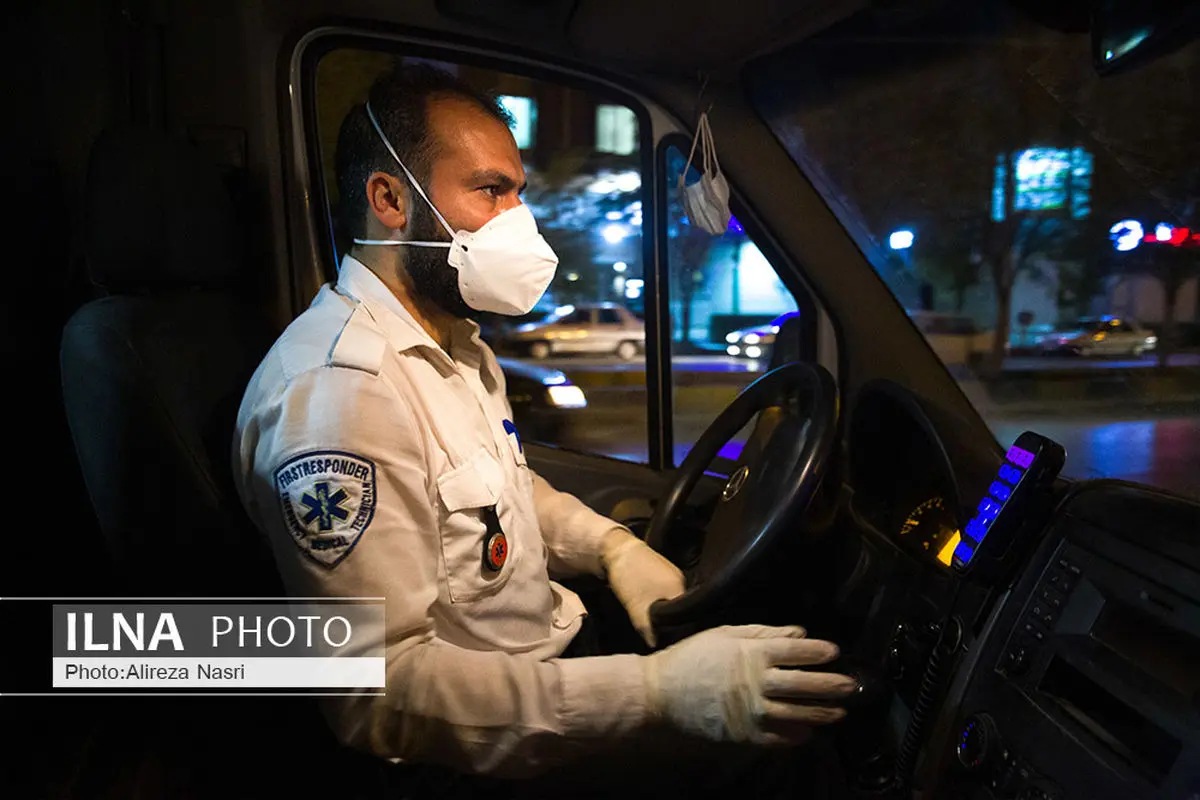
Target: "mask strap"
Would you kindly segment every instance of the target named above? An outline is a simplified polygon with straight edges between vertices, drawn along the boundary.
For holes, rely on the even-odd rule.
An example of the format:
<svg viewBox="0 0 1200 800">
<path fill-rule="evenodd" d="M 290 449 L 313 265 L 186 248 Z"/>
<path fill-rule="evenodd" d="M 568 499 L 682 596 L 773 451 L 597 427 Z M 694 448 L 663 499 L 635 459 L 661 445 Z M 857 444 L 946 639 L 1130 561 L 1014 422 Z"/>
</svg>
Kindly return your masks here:
<svg viewBox="0 0 1200 800">
<path fill-rule="evenodd" d="M 457 238 L 455 233 L 441 214 L 428 197 L 419 183 L 398 155 L 383 131 L 375 116 L 368 100 L 365 106 L 366 113 L 376 132 L 389 152 L 399 165 L 415 190 L 429 206 L 442 226 L 452 238 Z M 362 241 L 354 240 L 358 243 L 363 244 L 380 243 L 379 241 Z M 389 240 L 382 243 L 389 244 L 399 244 Z M 450 246 L 439 243 L 431 246 Z"/>
<path fill-rule="evenodd" d="M 713 123 L 708 121 L 708 113 L 704 114 L 704 144 L 706 144 L 704 151 L 707 163 L 705 169 L 714 176 L 721 172 L 721 163 L 716 160 L 716 144 L 713 139 Z"/>
<path fill-rule="evenodd" d="M 715 170 L 719 170 L 719 164 L 716 163 L 715 148 L 708 119 L 708 114 L 706 110 L 700 114 L 688 159 L 680 178 L 686 179 L 687 170 L 692 166 L 697 146 L 700 146 L 702 177 L 715 173 Z"/>
<path fill-rule="evenodd" d="M 399 240 L 373 240 L 356 238 L 352 240 L 355 244 L 368 245 L 391 245 L 400 246 L 441 247 L 448 248 L 452 246 L 452 242 L 422 242 Z"/>
</svg>

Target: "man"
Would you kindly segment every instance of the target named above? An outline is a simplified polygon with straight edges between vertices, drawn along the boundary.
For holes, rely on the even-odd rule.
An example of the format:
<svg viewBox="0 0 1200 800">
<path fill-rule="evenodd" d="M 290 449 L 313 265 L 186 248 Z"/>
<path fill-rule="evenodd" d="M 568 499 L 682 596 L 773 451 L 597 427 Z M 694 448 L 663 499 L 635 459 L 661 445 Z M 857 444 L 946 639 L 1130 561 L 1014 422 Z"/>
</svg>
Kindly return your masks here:
<svg viewBox="0 0 1200 800">
<path fill-rule="evenodd" d="M 805 639 L 802 629 L 753 626 L 708 630 L 652 655 L 565 657 L 587 614 L 578 596 L 550 578 L 577 575 L 605 577 L 637 630 L 653 645 L 648 607 L 685 590 L 681 572 L 623 527 L 552 487 L 530 469 L 511 421 L 503 374 L 470 318 L 474 312 L 526 313 L 551 280 L 557 260 L 519 196 L 526 181 L 520 156 L 498 103 L 432 67 L 408 67 L 377 82 L 366 104 L 351 110 L 340 131 L 336 167 L 346 226 L 356 244 L 341 265 L 336 286 L 326 286 L 272 348 L 250 383 L 240 411 L 235 446 L 244 503 L 269 539 L 289 591 L 300 596 L 377 596 L 386 598 L 387 696 L 349 698 L 329 714 L 340 740 L 386 758 L 446 765 L 462 771 L 505 776 L 533 774 L 617 738 L 665 727 L 708 739 L 769 744 L 800 741 L 811 725 L 837 721 L 844 713 L 832 703 L 855 688 L 846 676 L 796 669 L 828 662 L 838 654 L 831 643 Z"/>
</svg>

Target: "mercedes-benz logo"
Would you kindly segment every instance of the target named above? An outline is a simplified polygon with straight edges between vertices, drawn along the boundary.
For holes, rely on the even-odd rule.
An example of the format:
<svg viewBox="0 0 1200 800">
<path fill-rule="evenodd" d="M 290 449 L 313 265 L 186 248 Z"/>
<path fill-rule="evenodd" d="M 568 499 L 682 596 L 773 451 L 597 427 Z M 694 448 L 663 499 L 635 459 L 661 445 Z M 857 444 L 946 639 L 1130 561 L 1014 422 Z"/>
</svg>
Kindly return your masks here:
<svg viewBox="0 0 1200 800">
<path fill-rule="evenodd" d="M 743 465 L 729 478 L 722 492 L 721 497 L 722 502 L 727 502 L 733 499 L 742 489 L 750 473 L 749 467 Z"/>
</svg>

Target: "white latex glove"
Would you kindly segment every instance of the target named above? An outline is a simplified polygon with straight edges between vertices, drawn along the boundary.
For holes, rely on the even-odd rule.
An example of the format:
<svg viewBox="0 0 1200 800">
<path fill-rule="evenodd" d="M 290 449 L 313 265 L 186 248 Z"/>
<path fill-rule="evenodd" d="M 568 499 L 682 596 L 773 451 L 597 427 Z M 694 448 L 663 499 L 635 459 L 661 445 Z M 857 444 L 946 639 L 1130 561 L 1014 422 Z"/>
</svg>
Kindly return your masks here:
<svg viewBox="0 0 1200 800">
<path fill-rule="evenodd" d="M 655 639 L 650 620 L 649 607 L 658 600 L 675 598 L 685 592 L 685 581 L 682 572 L 671 562 L 626 529 L 616 528 L 603 538 L 600 560 L 611 588 L 626 610 L 634 627 L 651 647 L 655 646 Z"/>
<path fill-rule="evenodd" d="M 838 656 L 838 647 L 830 642 L 806 639 L 802 627 L 725 626 L 701 632 L 644 659 L 651 713 L 682 731 L 717 741 L 754 742 L 764 744 L 794 744 L 806 741 L 810 726 L 835 722 L 846 714 L 841 708 L 812 704 L 812 700 L 838 700 L 853 692 L 857 682 L 844 675 L 786 668 L 825 664 Z"/>
</svg>

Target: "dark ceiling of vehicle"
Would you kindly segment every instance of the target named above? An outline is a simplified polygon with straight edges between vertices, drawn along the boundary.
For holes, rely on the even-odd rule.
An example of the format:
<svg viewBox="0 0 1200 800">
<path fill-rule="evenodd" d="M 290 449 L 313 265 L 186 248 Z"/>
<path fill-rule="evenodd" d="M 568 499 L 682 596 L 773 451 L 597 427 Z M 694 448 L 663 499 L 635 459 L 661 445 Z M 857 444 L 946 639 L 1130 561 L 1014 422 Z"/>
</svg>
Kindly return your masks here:
<svg viewBox="0 0 1200 800">
<path fill-rule="evenodd" d="M 698 70 L 715 73 L 734 70 L 750 59 L 812 35 L 866 5 L 866 1 L 831 2 L 819 0 L 694 0 L 689 4 L 648 3 L 644 0 L 581 0 L 570 24 L 570 41 L 584 57 L 617 56 L 630 67 L 691 76 Z M 647 7 L 659 13 L 646 14 Z"/>
<path fill-rule="evenodd" d="M 864 0 L 694 0 L 689 4 L 676 4 L 663 0 L 493 0 L 484 4 L 465 0 L 437 0 L 438 11 L 451 19 L 524 33 L 524 41 L 536 49 L 566 49 L 582 60 L 621 70 L 693 77 L 700 71 L 713 75 L 732 74 L 749 59 L 810 36 L 869 4 Z"/>
</svg>

